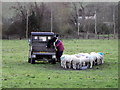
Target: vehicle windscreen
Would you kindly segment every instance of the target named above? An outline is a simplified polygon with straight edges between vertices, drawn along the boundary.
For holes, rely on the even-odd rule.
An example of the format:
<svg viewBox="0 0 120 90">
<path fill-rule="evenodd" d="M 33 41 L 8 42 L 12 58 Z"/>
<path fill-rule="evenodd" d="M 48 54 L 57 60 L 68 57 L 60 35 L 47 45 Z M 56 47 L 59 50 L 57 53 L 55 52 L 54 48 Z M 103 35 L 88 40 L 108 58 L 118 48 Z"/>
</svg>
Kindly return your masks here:
<svg viewBox="0 0 120 90">
<path fill-rule="evenodd" d="M 51 39 L 52 36 L 32 36 L 32 40 L 35 41 L 42 42 L 46 42 Z"/>
<path fill-rule="evenodd" d="M 48 40 L 49 40 L 54 36 L 32 36 L 32 47 L 34 52 L 54 52 L 55 50 L 55 48 L 49 48 L 48 50 L 47 46 L 46 48 Z"/>
</svg>

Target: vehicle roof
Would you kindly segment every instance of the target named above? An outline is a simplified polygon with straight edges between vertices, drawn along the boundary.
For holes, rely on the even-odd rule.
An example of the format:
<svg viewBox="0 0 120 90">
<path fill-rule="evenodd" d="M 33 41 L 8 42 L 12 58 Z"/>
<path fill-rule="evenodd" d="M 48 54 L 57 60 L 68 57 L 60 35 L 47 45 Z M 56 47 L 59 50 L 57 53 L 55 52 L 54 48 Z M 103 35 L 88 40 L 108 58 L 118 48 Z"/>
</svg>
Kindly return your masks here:
<svg viewBox="0 0 120 90">
<path fill-rule="evenodd" d="M 52 33 L 54 32 L 31 32 L 31 35 L 51 35 L 51 36 L 56 34 Z"/>
</svg>

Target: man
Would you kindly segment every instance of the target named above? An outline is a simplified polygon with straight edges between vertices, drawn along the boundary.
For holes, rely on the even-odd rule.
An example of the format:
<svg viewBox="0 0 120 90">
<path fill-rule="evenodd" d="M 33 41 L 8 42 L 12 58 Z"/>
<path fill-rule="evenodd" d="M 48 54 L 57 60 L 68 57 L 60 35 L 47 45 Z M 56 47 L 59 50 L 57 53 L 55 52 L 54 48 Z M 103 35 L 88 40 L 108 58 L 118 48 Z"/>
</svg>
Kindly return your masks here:
<svg viewBox="0 0 120 90">
<path fill-rule="evenodd" d="M 60 58 L 62 55 L 64 50 L 64 46 L 62 42 L 62 41 L 57 39 L 55 42 L 56 50 L 56 57 L 58 62 L 62 61 L 60 59 Z"/>
<path fill-rule="evenodd" d="M 54 46 L 54 44 L 59 35 L 58 34 L 52 38 L 49 40 L 48 40 L 47 44 L 47 48 L 51 48 L 53 46 Z M 53 47 L 53 48 L 54 48 L 54 47 Z"/>
<path fill-rule="evenodd" d="M 62 55 L 64 50 L 64 46 L 61 40 L 58 40 L 58 36 L 60 35 L 56 34 L 56 36 L 55 36 L 51 39 L 49 40 L 47 44 L 47 48 L 51 48 L 51 46 L 55 46 L 56 48 L 56 57 L 58 62 L 60 62 L 60 58 Z"/>
</svg>

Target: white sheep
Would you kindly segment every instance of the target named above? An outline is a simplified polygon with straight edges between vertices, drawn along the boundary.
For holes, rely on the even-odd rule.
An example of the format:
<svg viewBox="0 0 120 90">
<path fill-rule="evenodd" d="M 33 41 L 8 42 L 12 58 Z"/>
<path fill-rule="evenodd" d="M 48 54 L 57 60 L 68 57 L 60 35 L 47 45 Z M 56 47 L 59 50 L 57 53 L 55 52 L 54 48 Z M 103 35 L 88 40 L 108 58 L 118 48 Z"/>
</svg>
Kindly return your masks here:
<svg viewBox="0 0 120 90">
<path fill-rule="evenodd" d="M 94 60 L 95 61 L 94 57 L 88 54 L 87 56 L 86 54 L 86 59 L 84 59 L 84 62 L 88 64 L 90 63 L 90 68 L 92 68 L 93 64 Z"/>
<path fill-rule="evenodd" d="M 82 65 L 82 61 L 79 59 L 82 59 L 75 56 L 76 57 L 72 58 L 72 62 L 71 62 L 73 69 L 80 69 L 80 68 Z"/>
<path fill-rule="evenodd" d="M 86 64 L 89 64 L 90 62 L 91 65 L 90 68 L 92 68 L 92 66 L 95 59 L 94 59 L 94 57 L 90 56 L 90 54 L 87 53 L 78 53 L 78 54 L 75 54 L 76 57 L 78 57 L 78 58 L 83 58 L 82 62 L 83 66 L 85 66 L 85 62 Z M 84 57 L 84 58 L 83 57 Z"/>
<path fill-rule="evenodd" d="M 97 53 L 99 57 L 99 64 L 103 64 L 104 62 L 104 57 L 103 53 L 99 53 L 101 52 Z"/>
<path fill-rule="evenodd" d="M 83 66 L 81 65 L 85 65 L 85 63 L 90 64 L 90 68 L 94 67 L 93 66 L 93 62 L 97 62 L 95 63 L 100 64 L 102 63 L 103 65 L 104 61 L 104 57 L 102 53 L 98 53 L 92 52 L 90 54 L 86 53 L 80 53 L 72 55 L 62 55 L 61 58 L 61 67 L 65 68 L 66 70 L 68 64 L 68 68 L 74 67 L 72 68 L 75 69 L 79 69 Z"/>
<path fill-rule="evenodd" d="M 62 55 L 61 58 L 61 66 L 66 69 L 68 64 L 68 68 L 71 68 L 71 62 L 73 59 L 73 58 L 77 57 L 74 55 Z"/>
<path fill-rule="evenodd" d="M 73 54 L 78 58 L 80 58 L 86 56 L 85 53 L 79 53 L 77 54 Z M 85 62 L 83 62 L 83 67 L 85 64 Z"/>
<path fill-rule="evenodd" d="M 96 57 L 95 64 L 99 65 L 104 63 L 104 57 L 102 53 L 98 53 L 92 52 L 89 54 L 94 57 L 95 59 Z"/>
<path fill-rule="evenodd" d="M 78 58 L 85 56 L 84 53 L 79 53 L 77 54 L 73 54 Z"/>
</svg>

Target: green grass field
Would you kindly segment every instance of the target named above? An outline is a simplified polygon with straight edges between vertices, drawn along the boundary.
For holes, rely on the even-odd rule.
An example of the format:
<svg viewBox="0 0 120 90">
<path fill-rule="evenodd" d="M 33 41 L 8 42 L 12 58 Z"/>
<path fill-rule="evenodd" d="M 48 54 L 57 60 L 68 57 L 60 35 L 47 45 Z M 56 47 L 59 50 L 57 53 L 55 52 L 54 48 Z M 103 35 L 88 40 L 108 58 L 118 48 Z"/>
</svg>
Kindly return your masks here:
<svg viewBox="0 0 120 90">
<path fill-rule="evenodd" d="M 2 43 L 2 88 L 118 88 L 118 40 L 85 40 L 71 39 L 65 40 L 63 40 L 63 42 L 65 46 L 65 50 L 64 54 L 73 54 L 83 52 L 89 53 L 92 52 L 100 52 L 104 53 L 105 61 L 105 63 L 103 65 L 95 66 L 91 69 L 83 70 L 76 70 L 68 69 L 66 70 L 61 68 L 59 63 L 55 64 L 56 65 L 47 63 L 45 64 L 30 64 L 27 62 L 28 58 L 28 50 L 29 48 L 27 40 L 3 40 Z"/>
</svg>

